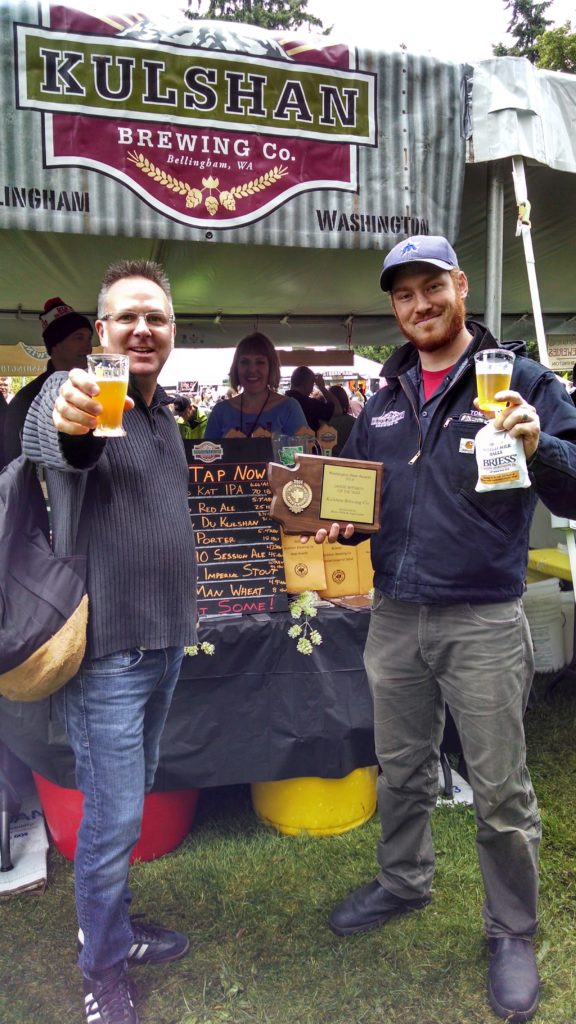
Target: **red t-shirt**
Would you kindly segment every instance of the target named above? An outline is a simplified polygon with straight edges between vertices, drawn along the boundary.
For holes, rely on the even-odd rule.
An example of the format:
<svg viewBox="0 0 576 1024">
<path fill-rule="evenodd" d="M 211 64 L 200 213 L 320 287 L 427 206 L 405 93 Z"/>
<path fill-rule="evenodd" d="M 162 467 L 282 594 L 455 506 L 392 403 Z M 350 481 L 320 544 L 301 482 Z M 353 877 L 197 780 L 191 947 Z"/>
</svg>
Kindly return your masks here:
<svg viewBox="0 0 576 1024">
<path fill-rule="evenodd" d="M 430 399 L 453 368 L 454 363 L 452 366 L 435 371 L 427 370 L 422 367 L 422 377 L 425 400 Z"/>
</svg>

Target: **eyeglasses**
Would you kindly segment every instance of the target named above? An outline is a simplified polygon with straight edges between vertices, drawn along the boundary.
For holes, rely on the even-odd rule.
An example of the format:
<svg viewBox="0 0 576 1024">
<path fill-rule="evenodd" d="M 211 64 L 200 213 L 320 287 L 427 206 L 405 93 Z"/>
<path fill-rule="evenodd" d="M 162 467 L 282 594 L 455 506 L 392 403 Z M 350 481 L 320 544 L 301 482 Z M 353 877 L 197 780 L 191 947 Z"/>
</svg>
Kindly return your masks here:
<svg viewBox="0 0 576 1024">
<path fill-rule="evenodd" d="M 136 326 L 140 319 L 144 319 L 147 326 L 151 329 L 158 329 L 165 328 L 170 324 L 175 322 L 175 317 L 159 311 L 151 311 L 143 313 L 132 311 L 124 311 L 116 314 L 108 313 L 103 315 L 100 319 L 104 321 L 110 320 L 121 326 L 130 327 Z"/>
</svg>

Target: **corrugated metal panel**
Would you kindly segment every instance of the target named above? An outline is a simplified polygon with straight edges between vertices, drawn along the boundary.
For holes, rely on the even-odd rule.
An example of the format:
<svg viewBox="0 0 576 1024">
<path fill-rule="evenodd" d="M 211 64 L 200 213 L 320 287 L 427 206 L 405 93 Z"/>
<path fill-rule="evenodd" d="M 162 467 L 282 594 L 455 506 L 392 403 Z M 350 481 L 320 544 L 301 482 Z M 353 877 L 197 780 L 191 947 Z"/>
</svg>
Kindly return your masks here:
<svg viewBox="0 0 576 1024">
<path fill-rule="evenodd" d="M 238 229 L 233 239 L 261 243 L 276 242 L 270 236 L 270 222 L 278 221 L 279 243 L 324 248 L 389 248 L 399 237 L 418 232 L 423 227 L 454 239 L 457 233 L 464 167 L 464 144 L 460 134 L 460 97 L 461 67 L 403 53 L 374 54 L 361 51 L 358 64 L 365 70 L 373 65 L 378 77 L 378 116 L 379 144 L 376 149 L 361 148 L 359 155 L 358 196 L 330 190 L 312 192 L 293 200 L 278 213 L 248 228 Z M 404 223 L 374 230 L 325 232 L 318 229 L 318 210 L 337 211 L 349 218 L 354 214 L 392 221 L 400 215 L 415 219 L 407 232 Z M 222 232 L 222 240 L 227 240 L 228 232 Z"/>
<path fill-rule="evenodd" d="M 460 134 L 460 93 L 462 66 L 402 52 L 358 51 L 358 68 L 377 74 L 378 147 L 358 146 L 358 193 L 335 190 L 316 190 L 298 195 L 261 219 L 237 228 L 190 227 L 162 214 L 120 182 L 103 173 L 79 168 L 44 168 L 41 119 L 47 116 L 33 110 L 16 110 L 12 22 L 37 23 L 37 6 L 30 3 L 4 3 L 0 8 L 2 58 L 0 75 L 2 108 L 5 113 L 0 129 L 0 226 L 30 230 L 200 241 L 210 239 L 223 243 L 248 243 L 321 248 L 386 249 L 407 234 L 425 232 L 445 234 L 453 240 L 457 234 L 466 149 Z M 66 208 L 71 202 L 81 206 L 81 213 Z M 93 130 L 98 131 L 99 121 L 95 118 Z"/>
</svg>

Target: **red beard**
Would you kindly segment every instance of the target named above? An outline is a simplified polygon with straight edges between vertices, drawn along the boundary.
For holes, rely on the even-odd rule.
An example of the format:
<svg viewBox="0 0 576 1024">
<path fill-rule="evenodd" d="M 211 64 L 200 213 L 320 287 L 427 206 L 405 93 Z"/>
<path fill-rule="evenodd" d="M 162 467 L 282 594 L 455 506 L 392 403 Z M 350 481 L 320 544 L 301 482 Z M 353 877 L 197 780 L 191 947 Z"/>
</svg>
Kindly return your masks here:
<svg viewBox="0 0 576 1024">
<path fill-rule="evenodd" d="M 399 327 L 409 342 L 411 342 L 418 351 L 429 352 L 437 351 L 452 344 L 460 333 L 464 326 L 466 313 L 464 300 L 458 295 L 452 308 L 450 318 L 447 322 L 441 337 L 426 338 L 416 334 L 399 323 Z"/>
</svg>

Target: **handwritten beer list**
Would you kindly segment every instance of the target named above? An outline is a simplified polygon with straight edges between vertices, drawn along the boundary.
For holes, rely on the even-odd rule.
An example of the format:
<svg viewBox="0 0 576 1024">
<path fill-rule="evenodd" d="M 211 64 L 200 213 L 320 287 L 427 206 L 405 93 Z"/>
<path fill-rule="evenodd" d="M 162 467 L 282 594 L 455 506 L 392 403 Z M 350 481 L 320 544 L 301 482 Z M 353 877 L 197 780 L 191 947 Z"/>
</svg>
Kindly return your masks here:
<svg viewBox="0 0 576 1024">
<path fill-rule="evenodd" d="M 206 450 L 206 444 L 187 442 L 190 478 L 189 489 L 189 504 L 195 534 L 198 568 L 198 609 L 201 616 L 218 614 L 266 612 L 287 609 L 287 598 L 279 526 L 268 518 L 271 496 L 267 478 L 267 464 L 272 456 L 270 443 L 259 439 L 218 441 L 223 454 L 213 461 L 202 461 L 213 456 L 214 443 Z"/>
</svg>

